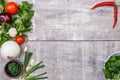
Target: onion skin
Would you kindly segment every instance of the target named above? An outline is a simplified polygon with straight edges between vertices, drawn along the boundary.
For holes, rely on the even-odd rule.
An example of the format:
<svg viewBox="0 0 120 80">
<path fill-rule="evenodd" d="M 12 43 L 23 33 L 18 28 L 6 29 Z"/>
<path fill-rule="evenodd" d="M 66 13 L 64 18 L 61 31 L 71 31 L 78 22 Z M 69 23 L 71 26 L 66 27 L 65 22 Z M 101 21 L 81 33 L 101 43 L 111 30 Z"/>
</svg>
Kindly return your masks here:
<svg viewBox="0 0 120 80">
<path fill-rule="evenodd" d="M 0 13 L 0 24 L 1 26 L 3 21 L 4 23 L 4 21 L 8 23 L 11 23 L 11 15 L 7 13 Z"/>
</svg>

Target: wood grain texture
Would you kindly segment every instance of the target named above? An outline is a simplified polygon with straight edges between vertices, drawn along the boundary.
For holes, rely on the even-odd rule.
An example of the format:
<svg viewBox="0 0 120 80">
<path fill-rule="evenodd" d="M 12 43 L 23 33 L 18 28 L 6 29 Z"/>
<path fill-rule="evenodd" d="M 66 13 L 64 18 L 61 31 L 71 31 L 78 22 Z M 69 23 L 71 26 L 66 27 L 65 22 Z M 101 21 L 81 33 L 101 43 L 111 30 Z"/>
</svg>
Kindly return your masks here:
<svg viewBox="0 0 120 80">
<path fill-rule="evenodd" d="M 120 30 L 119 24 L 119 20 L 115 29 L 112 29 L 114 17 L 113 12 L 113 7 L 103 7 L 93 10 L 91 10 L 91 7 L 95 4 L 99 2 L 101 2 L 101 0 L 91 0 L 92 1 L 85 0 L 81 1 L 81 0 L 44 0 L 38 1 L 40 0 L 35 0 L 34 2 L 35 6 L 34 7 L 36 12 L 35 15 L 33 23 L 33 31 L 32 33 L 28 33 L 30 34 L 29 39 L 32 40 L 120 40 L 120 38 L 117 36 L 120 36 L 120 35 L 119 28 Z M 105 0 L 102 0 L 103 1 Z"/>
<path fill-rule="evenodd" d="M 35 52 L 34 53 L 33 58 L 34 58 L 36 62 L 43 60 L 46 66 L 46 68 L 42 70 L 36 72 L 35 74 L 43 71 L 47 71 L 48 73 L 48 77 L 50 77 L 46 80 L 106 80 L 104 77 L 102 70 L 104 63 L 104 62 L 108 55 L 109 55 L 114 52 L 120 51 L 120 29 L 119 24 L 120 26 L 119 20 L 115 29 L 112 29 L 113 21 L 113 8 L 111 7 L 102 7 L 95 10 L 91 10 L 92 6 L 97 3 L 106 0 L 25 0 L 34 4 L 35 15 L 32 21 L 33 25 L 32 24 L 33 29 L 29 34 L 28 32 L 29 41 L 23 45 L 22 46 L 22 50 L 26 44 L 28 47 L 29 51 Z M 0 80 L 11 80 L 4 73 L 4 66 L 8 61 L 4 60 L 0 55 Z M 20 61 L 23 61 L 24 52 L 23 54 L 21 51 Z M 7 0 L 10 1 L 14 1 L 20 4 L 22 0 Z M 120 14 L 119 17 L 120 19 Z"/>
<path fill-rule="evenodd" d="M 102 70 L 104 63 L 104 62 L 107 57 L 107 56 L 116 51 L 119 51 L 120 47 L 120 42 L 115 41 L 111 42 L 91 42 L 34 42 L 30 41 L 28 44 L 28 47 L 29 51 L 33 51 L 34 52 L 33 56 L 33 60 L 34 58 L 36 62 L 43 60 L 47 68 L 40 70 L 40 72 L 45 71 L 49 72 L 48 73 L 48 77 L 50 77 L 46 80 L 105 80 L 103 75 Z M 3 71 L 3 68 L 5 64 L 7 61 L 0 57 L 0 61 L 2 65 L 0 65 L 1 66 L 0 71 L 0 80 L 4 79 L 5 80 L 10 80 L 6 76 Z M 23 55 L 20 58 L 21 62 L 23 59 L 23 57 L 24 53 L 20 53 Z M 39 72 L 38 70 L 37 74 Z"/>
</svg>

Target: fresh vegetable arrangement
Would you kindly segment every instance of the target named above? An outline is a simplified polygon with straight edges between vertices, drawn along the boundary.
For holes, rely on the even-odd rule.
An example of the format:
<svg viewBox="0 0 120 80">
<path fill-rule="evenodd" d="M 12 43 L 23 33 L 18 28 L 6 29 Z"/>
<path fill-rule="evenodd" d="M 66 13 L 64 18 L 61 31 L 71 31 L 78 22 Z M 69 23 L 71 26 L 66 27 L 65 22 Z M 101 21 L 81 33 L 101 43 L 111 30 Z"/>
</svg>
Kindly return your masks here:
<svg viewBox="0 0 120 80">
<path fill-rule="evenodd" d="M 0 10 L 0 26 L 1 24 L 0 30 L 1 34 L 0 35 L 0 46 L 5 42 L 9 40 L 11 40 L 15 41 L 19 44 L 25 43 L 24 42 L 24 38 L 26 38 L 27 37 L 26 32 L 29 32 L 31 30 L 31 26 L 32 24 L 31 20 L 34 14 L 34 10 L 32 10 L 32 8 L 33 4 L 29 4 L 27 1 L 23 1 L 21 5 L 18 5 L 14 2 L 8 2 L 8 4 L 6 0 L 0 0 L 0 4 L 2 8 Z M 16 41 L 15 39 L 16 37 Z M 15 15 L 17 16 L 14 16 Z"/>
<path fill-rule="evenodd" d="M 101 2 L 93 6 L 92 9 L 95 9 L 102 6 L 107 6 L 114 7 L 114 21 L 113 28 L 115 28 L 118 20 L 118 7 L 115 3 L 114 1 L 108 1 L 106 2 Z"/>
<path fill-rule="evenodd" d="M 26 32 L 29 32 L 32 28 L 31 29 L 32 24 L 31 20 L 34 15 L 34 10 L 32 9 L 33 5 L 34 4 L 31 4 L 26 1 L 22 1 L 22 3 L 23 4 L 19 5 L 14 2 L 8 2 L 5 0 L 0 0 L 0 41 L 1 55 L 4 59 L 11 60 L 6 64 L 5 68 L 5 72 L 6 72 L 8 76 L 12 77 L 16 77 L 20 76 L 19 79 L 14 79 L 17 80 L 37 80 L 46 79 L 47 77 L 43 75 L 47 74 L 46 72 L 41 74 L 37 74 L 32 76 L 30 75 L 37 70 L 45 67 L 45 64 L 44 66 L 42 61 L 34 65 L 30 66 L 30 69 L 28 69 L 28 65 L 31 59 L 33 53 L 31 52 L 27 52 L 27 49 L 25 49 L 25 55 L 24 62 L 25 63 L 21 64 L 17 62 L 19 61 L 15 60 L 18 56 L 19 55 L 21 50 L 20 45 L 24 43 L 26 38 L 27 38 Z M 21 73 L 21 77 L 20 75 Z M 33 62 L 32 63 L 33 65 Z"/>
<path fill-rule="evenodd" d="M 11 60 L 13 61 L 9 61 L 6 65 L 5 68 L 5 72 L 8 76 L 12 77 L 20 75 L 22 72 L 22 66 L 20 62 L 19 61 Z"/>
<path fill-rule="evenodd" d="M 46 79 L 47 77 L 43 75 L 47 74 L 47 72 L 44 73 L 31 76 L 29 75 L 31 74 L 37 70 L 45 67 L 45 66 L 42 61 L 39 62 L 33 66 L 27 71 L 26 69 L 30 61 L 30 57 L 31 58 L 33 53 L 29 52 L 26 51 L 25 54 L 24 62 L 23 67 L 24 72 L 26 72 L 17 80 L 37 80 Z"/>
<path fill-rule="evenodd" d="M 103 70 L 105 77 L 110 80 L 120 80 L 120 55 L 118 54 L 116 55 L 112 55 L 107 61 L 107 63 L 106 61 L 103 69 Z"/>
</svg>

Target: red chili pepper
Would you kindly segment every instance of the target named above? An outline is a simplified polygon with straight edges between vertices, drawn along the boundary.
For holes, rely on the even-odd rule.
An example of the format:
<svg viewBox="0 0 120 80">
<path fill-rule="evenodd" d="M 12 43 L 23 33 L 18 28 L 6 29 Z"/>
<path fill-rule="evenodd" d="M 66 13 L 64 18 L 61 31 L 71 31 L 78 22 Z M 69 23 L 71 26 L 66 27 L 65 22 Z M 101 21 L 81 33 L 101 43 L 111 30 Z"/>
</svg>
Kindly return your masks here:
<svg viewBox="0 0 120 80">
<path fill-rule="evenodd" d="M 114 29 L 116 25 L 118 20 L 118 7 L 114 4 L 116 3 L 112 1 L 108 1 L 106 2 L 102 2 L 95 5 L 90 9 L 94 9 L 98 7 L 105 6 L 113 6 L 114 8 L 114 22 L 113 27 Z"/>
<path fill-rule="evenodd" d="M 94 9 L 98 7 L 105 6 L 115 6 L 115 3 L 112 1 L 109 1 L 105 2 L 101 2 L 93 6 L 91 9 Z"/>
<path fill-rule="evenodd" d="M 116 25 L 118 20 L 118 7 L 116 5 L 114 8 L 114 22 L 113 27 L 114 29 Z"/>
</svg>

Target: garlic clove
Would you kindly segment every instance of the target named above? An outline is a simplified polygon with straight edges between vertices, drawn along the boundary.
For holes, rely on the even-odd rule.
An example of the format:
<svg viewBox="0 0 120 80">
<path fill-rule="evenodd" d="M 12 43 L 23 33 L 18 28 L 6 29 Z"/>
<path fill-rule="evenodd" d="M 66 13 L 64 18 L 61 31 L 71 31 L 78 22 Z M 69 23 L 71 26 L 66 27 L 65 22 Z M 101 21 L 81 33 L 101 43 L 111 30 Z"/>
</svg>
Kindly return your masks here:
<svg viewBox="0 0 120 80">
<path fill-rule="evenodd" d="M 28 49 L 27 46 L 25 46 L 24 51 L 25 53 Z"/>
<path fill-rule="evenodd" d="M 26 71 L 30 70 L 30 67 L 28 65 L 26 68 Z"/>
<path fill-rule="evenodd" d="M 33 59 L 31 59 L 30 64 L 32 66 L 36 65 L 35 64 L 35 60 Z"/>
</svg>

